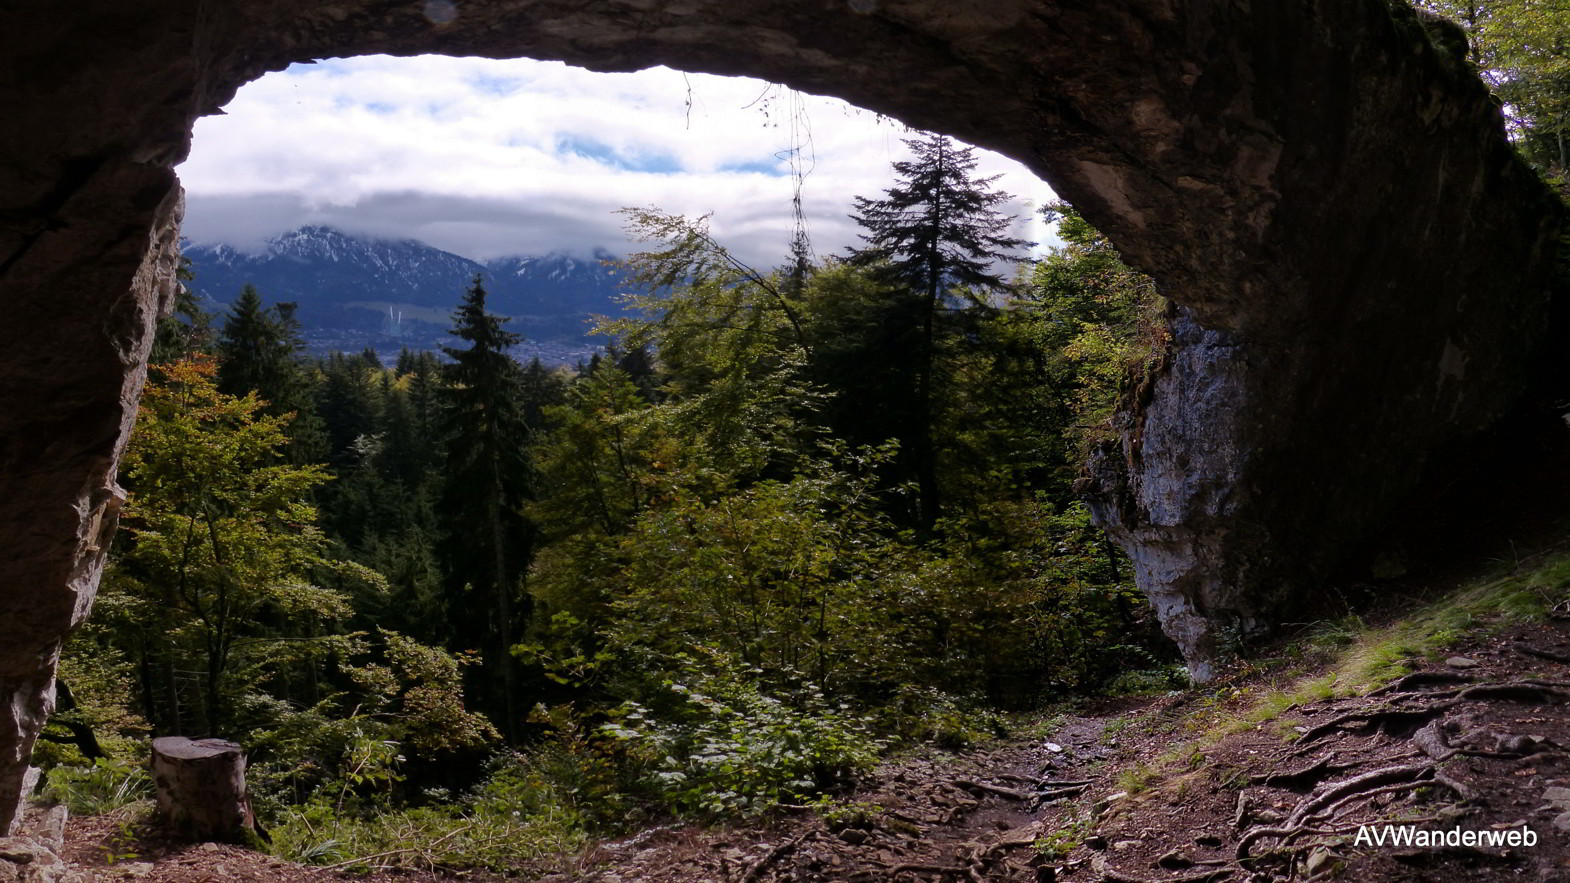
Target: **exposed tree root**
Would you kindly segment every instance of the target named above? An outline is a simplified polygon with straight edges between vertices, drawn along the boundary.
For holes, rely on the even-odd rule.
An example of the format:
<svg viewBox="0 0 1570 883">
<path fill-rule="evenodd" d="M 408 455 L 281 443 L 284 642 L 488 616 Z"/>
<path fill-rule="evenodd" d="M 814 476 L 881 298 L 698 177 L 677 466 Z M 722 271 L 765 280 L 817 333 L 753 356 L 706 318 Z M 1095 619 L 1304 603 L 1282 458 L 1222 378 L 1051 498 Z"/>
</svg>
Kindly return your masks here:
<svg viewBox="0 0 1570 883">
<path fill-rule="evenodd" d="M 1507 684 L 1484 684 L 1470 687 L 1458 693 L 1456 698 L 1462 700 L 1499 700 L 1538 704 L 1551 704 L 1557 701 L 1570 701 L 1570 693 L 1546 682 L 1521 681 Z"/>
<path fill-rule="evenodd" d="M 1414 708 L 1403 708 L 1387 705 L 1347 713 L 1312 727 L 1297 738 L 1294 744 L 1308 743 L 1352 723 L 1362 722 L 1372 726 L 1388 730 L 1399 728 L 1415 727 L 1442 713 L 1458 703 L 1453 699 L 1424 707 Z"/>
<path fill-rule="evenodd" d="M 1421 691 L 1426 687 L 1443 686 L 1452 686 L 1473 683 L 1475 679 L 1469 675 L 1452 672 L 1438 671 L 1426 671 L 1409 674 L 1393 682 L 1368 693 L 1369 696 L 1379 696 L 1394 693 L 1411 693 Z"/>
<path fill-rule="evenodd" d="M 1450 789 L 1464 801 L 1473 801 L 1477 797 L 1475 790 L 1447 774 L 1442 766 L 1435 766 L 1435 781 Z"/>
<path fill-rule="evenodd" d="M 1538 647 L 1518 641 L 1511 644 L 1511 649 L 1524 655 L 1564 664 L 1570 664 L 1570 655 Z"/>
<path fill-rule="evenodd" d="M 1287 842 L 1310 831 L 1310 821 L 1321 815 L 1329 815 L 1352 800 L 1420 787 L 1433 778 L 1434 768 L 1428 764 L 1384 767 L 1338 782 L 1304 799 L 1280 827 L 1258 828 L 1245 833 L 1235 851 L 1239 861 L 1247 859 L 1254 843 L 1267 837 Z"/>
<path fill-rule="evenodd" d="M 1333 752 L 1305 768 L 1296 771 L 1251 777 L 1249 784 L 1294 790 L 1314 786 L 1327 777 L 1354 767 L 1355 763 L 1348 764 L 1334 763 L 1336 756 Z"/>
<path fill-rule="evenodd" d="M 1426 754 L 1435 761 L 1444 761 L 1455 755 L 1458 751 L 1449 745 L 1445 737 L 1440 721 L 1433 720 L 1413 734 L 1410 740 Z"/>
<path fill-rule="evenodd" d="M 1345 799 L 1391 784 L 1402 784 L 1432 777 L 1433 767 L 1430 763 L 1380 768 L 1342 781 L 1304 800 L 1286 820 L 1286 827 L 1300 827 L 1311 817 L 1340 803 Z"/>
<path fill-rule="evenodd" d="M 1098 854 L 1091 858 L 1091 868 L 1100 883 L 1206 883 L 1221 880 L 1232 875 L 1234 871 L 1232 867 L 1213 868 L 1180 877 L 1146 878 L 1123 873 L 1111 867 L 1104 855 Z"/>
</svg>

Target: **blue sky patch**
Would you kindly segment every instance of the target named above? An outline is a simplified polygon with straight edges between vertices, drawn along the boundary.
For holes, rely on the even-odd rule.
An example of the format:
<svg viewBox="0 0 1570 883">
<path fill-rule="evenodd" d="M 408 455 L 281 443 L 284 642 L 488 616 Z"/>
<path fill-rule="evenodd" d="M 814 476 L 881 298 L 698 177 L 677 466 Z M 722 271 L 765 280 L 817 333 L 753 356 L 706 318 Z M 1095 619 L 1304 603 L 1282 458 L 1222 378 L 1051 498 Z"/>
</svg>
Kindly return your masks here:
<svg viewBox="0 0 1570 883">
<path fill-rule="evenodd" d="M 772 177 L 785 177 L 787 173 L 778 160 L 760 160 L 740 163 L 730 163 L 719 166 L 717 171 L 724 172 L 732 172 L 760 174 Z"/>
<path fill-rule="evenodd" d="M 556 152 L 576 155 L 610 167 L 629 171 L 660 174 L 672 174 L 682 172 L 683 168 L 676 158 L 661 152 L 640 152 L 630 156 L 619 152 L 610 146 L 590 137 L 578 135 L 559 135 L 556 141 Z"/>
<path fill-rule="evenodd" d="M 474 76 L 466 79 L 466 84 L 485 94 L 499 96 L 507 96 L 519 91 L 524 85 L 521 79 L 510 77 Z"/>
</svg>

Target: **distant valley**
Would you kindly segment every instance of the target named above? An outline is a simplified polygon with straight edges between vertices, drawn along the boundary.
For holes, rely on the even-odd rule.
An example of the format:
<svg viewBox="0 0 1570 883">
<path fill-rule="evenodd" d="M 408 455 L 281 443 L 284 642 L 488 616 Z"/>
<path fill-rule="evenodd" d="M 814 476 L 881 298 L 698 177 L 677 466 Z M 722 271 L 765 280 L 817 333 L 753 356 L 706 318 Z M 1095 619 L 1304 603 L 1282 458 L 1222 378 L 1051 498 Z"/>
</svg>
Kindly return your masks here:
<svg viewBox="0 0 1570 883">
<path fill-rule="evenodd" d="M 602 261 L 613 256 L 602 250 L 587 258 L 564 255 L 501 258 L 482 264 L 413 240 L 383 240 L 355 237 L 328 227 L 312 226 L 271 238 L 262 253 L 250 254 L 225 245 L 185 244 L 194 278 L 188 285 L 208 302 L 208 309 L 223 310 L 248 282 L 255 285 L 267 303 L 294 302 L 311 353 L 358 352 L 370 346 L 389 358 L 404 346 L 428 350 L 453 341 L 446 332 L 458 300 L 477 274 L 485 280 L 490 312 L 511 318 L 507 326 L 527 339 L 517 354 L 524 359 L 537 355 L 550 364 L 572 364 L 587 357 L 604 342 L 587 335 L 591 315 L 619 315 L 620 276 Z"/>
</svg>

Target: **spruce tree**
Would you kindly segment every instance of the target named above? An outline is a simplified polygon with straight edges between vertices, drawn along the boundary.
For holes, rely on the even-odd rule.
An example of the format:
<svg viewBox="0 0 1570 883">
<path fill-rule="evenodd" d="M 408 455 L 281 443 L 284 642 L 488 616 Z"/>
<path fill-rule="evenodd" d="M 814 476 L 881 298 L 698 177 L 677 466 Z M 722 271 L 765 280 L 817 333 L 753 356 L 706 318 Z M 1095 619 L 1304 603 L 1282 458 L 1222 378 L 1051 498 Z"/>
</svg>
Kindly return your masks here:
<svg viewBox="0 0 1570 883">
<path fill-rule="evenodd" d="M 448 531 L 446 554 L 454 590 L 469 589 L 487 599 L 486 610 L 469 610 L 455 596 L 452 613 L 457 634 L 487 634 L 483 650 L 487 671 L 499 673 L 501 729 L 511 739 L 516 737 L 520 718 L 516 668 L 510 650 L 530 611 L 529 596 L 520 587 L 532 550 L 532 529 L 520 510 L 529 493 L 529 472 L 524 443 L 527 429 L 523 408 L 522 370 L 508 352 L 522 337 L 501 327 L 506 319 L 486 313 L 486 291 L 478 275 L 454 315 L 452 334 L 469 345 L 442 349 L 454 361 L 445 367 L 445 431 L 447 442 L 447 488 L 444 496 Z"/>
<path fill-rule="evenodd" d="M 902 445 L 902 456 L 917 483 L 919 526 L 930 531 L 941 513 L 934 438 L 934 371 L 942 318 L 957 304 L 958 289 L 999 289 L 1005 281 L 992 269 L 997 263 L 1018 260 L 1014 252 L 1029 243 L 1007 235 L 1014 219 L 996 210 L 1011 197 L 991 188 L 997 177 L 975 178 L 974 148 L 957 144 L 946 136 L 929 134 L 923 139 L 905 139 L 915 157 L 892 164 L 898 180 L 879 200 L 857 196 L 854 220 L 866 231 L 861 237 L 868 246 L 852 252 L 852 263 L 870 268 L 892 294 L 881 321 L 876 351 L 866 354 L 880 364 L 902 366 L 911 374 L 906 402 L 882 402 L 893 418 L 891 427 Z"/>
<path fill-rule="evenodd" d="M 320 422 L 315 416 L 316 390 L 301 358 L 304 345 L 300 322 L 294 316 L 297 304 L 286 301 L 267 307 L 255 286 L 247 284 L 228 311 L 218 338 L 218 386 L 222 393 L 238 397 L 255 391 L 264 402 L 263 413 L 270 416 L 296 415 L 289 425 L 289 459 L 298 464 L 323 460 L 327 452 Z"/>
</svg>

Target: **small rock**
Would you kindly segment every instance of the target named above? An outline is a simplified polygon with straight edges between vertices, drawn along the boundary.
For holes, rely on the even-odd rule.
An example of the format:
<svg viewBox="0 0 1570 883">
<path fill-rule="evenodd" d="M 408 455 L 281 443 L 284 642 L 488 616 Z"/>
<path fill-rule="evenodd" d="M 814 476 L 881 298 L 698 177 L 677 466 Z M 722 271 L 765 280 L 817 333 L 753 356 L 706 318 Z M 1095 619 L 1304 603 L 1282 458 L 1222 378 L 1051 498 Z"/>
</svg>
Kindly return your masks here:
<svg viewBox="0 0 1570 883">
<path fill-rule="evenodd" d="M 1252 818 L 1259 823 L 1264 824 L 1274 824 L 1282 821 L 1284 817 L 1280 812 L 1270 809 L 1263 809 L 1253 814 Z"/>
<path fill-rule="evenodd" d="M 1466 657 L 1457 656 L 1446 659 L 1445 664 L 1450 667 L 1460 669 L 1468 669 L 1476 667 L 1480 664 L 1477 661 Z"/>
<path fill-rule="evenodd" d="M 1143 841 L 1137 840 L 1124 840 L 1111 843 L 1111 848 L 1115 851 L 1125 851 L 1130 849 L 1139 847 Z"/>
<path fill-rule="evenodd" d="M 860 845 L 865 843 L 868 838 L 868 833 L 864 830 L 856 828 L 847 828 L 837 834 L 840 840 L 850 845 Z"/>
<path fill-rule="evenodd" d="M 1327 868 L 1337 858 L 1326 847 L 1316 847 L 1310 852 L 1305 863 L 1305 870 L 1309 876 L 1314 876 Z"/>
<path fill-rule="evenodd" d="M 1543 796 L 1544 800 L 1563 808 L 1570 809 L 1570 788 L 1555 786 L 1546 789 Z"/>
<path fill-rule="evenodd" d="M 1181 870 L 1192 866 L 1194 861 L 1177 850 L 1173 850 L 1159 857 L 1155 863 L 1157 867 L 1167 870 Z"/>
<path fill-rule="evenodd" d="M 1061 753 L 1064 749 L 1060 744 L 1052 742 L 1046 742 L 1043 747 L 1050 752 L 1055 753 Z"/>
<path fill-rule="evenodd" d="M 214 852 L 219 851 L 220 847 L 217 843 L 211 842 L 204 842 L 197 847 L 198 850 L 206 852 Z"/>
<path fill-rule="evenodd" d="M 25 796 L 33 794 L 37 787 L 42 774 L 41 768 L 35 767 L 28 767 L 23 775 L 22 786 L 20 793 Z"/>
<path fill-rule="evenodd" d="M 1217 848 L 1224 844 L 1221 837 L 1213 835 L 1200 835 L 1195 838 L 1195 843 L 1200 846 L 1211 848 Z"/>
<path fill-rule="evenodd" d="M 1565 833 L 1570 833 L 1570 812 L 1565 812 L 1557 816 L 1553 823 L 1556 830 Z"/>
<path fill-rule="evenodd" d="M 119 874 L 123 877 L 135 879 L 141 878 L 145 878 L 151 875 L 155 867 L 153 863 L 147 862 L 133 862 L 122 864 L 117 866 L 119 870 Z"/>
</svg>

